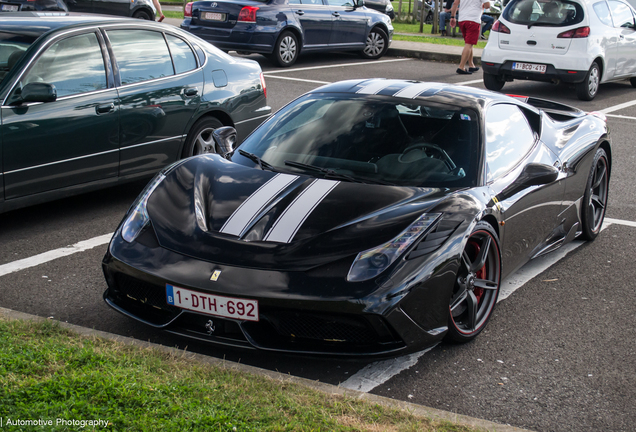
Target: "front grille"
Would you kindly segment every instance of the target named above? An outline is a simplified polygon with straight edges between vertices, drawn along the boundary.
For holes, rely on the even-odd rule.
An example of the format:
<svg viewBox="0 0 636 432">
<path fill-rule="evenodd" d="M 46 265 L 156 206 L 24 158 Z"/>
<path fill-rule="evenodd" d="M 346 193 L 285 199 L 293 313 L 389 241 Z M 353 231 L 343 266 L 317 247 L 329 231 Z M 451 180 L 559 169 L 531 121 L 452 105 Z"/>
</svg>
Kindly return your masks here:
<svg viewBox="0 0 636 432">
<path fill-rule="evenodd" d="M 167 304 L 166 297 L 165 286 L 153 284 L 127 275 L 122 273 L 117 273 L 115 276 L 116 285 L 113 293 L 119 303 L 129 304 L 137 308 L 144 308 L 158 312 L 164 312 L 163 316 L 166 316 L 165 311 L 170 316 L 175 316 L 180 312 L 179 308 Z"/>
<path fill-rule="evenodd" d="M 283 313 L 278 313 L 267 317 L 280 336 L 301 339 L 306 339 L 329 342 L 346 342 L 359 345 L 374 343 L 377 339 L 376 334 L 363 319 L 315 314 Z"/>
</svg>

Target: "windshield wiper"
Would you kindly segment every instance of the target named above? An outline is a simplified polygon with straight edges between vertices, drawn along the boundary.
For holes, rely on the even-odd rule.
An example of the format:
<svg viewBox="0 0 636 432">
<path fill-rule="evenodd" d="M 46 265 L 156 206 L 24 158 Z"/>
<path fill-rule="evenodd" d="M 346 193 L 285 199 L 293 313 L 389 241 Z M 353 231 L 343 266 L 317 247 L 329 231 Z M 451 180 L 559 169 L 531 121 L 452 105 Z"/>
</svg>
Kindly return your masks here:
<svg viewBox="0 0 636 432">
<path fill-rule="evenodd" d="M 323 173 L 325 178 L 326 177 L 345 180 L 352 182 L 361 183 L 371 183 L 387 185 L 392 185 L 391 183 L 373 179 L 366 179 L 356 178 L 343 173 L 339 173 L 332 169 L 317 166 L 289 160 L 285 160 L 284 163 L 289 166 L 300 168 L 302 168 L 313 171 Z"/>
<path fill-rule="evenodd" d="M 277 171 L 275 167 L 268 163 L 262 160 L 261 158 L 254 154 L 243 150 L 239 148 L 239 154 L 253 161 L 254 162 L 263 170 Z"/>
</svg>

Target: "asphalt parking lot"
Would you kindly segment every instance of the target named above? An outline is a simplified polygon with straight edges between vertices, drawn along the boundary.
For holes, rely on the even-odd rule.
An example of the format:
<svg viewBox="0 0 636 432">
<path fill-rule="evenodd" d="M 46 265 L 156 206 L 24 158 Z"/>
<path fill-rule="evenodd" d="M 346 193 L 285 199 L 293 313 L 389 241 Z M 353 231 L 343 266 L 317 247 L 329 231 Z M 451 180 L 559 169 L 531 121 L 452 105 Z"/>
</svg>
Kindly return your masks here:
<svg viewBox="0 0 636 432">
<path fill-rule="evenodd" d="M 96 247 L 60 249 L 113 232 L 129 206 L 145 184 L 136 183 L 7 213 L 0 216 L 0 306 L 106 331 L 160 343 L 265 368 L 502 423 L 539 431 L 632 431 L 636 422 L 636 342 L 632 330 L 636 324 L 636 268 L 630 264 L 636 245 L 636 169 L 636 151 L 632 148 L 636 125 L 636 90 L 627 82 L 603 85 L 593 102 L 578 101 L 572 88 L 541 83 L 517 82 L 505 85 L 504 92 L 547 98 L 573 105 L 587 111 L 606 110 L 613 140 L 613 161 L 606 229 L 593 244 L 575 243 L 567 255 L 558 251 L 529 266 L 503 284 L 510 295 L 500 301 L 486 330 L 472 343 L 462 346 L 442 344 L 426 352 L 380 361 L 304 358 L 202 346 L 151 330 L 109 309 L 101 298 L 106 285 L 101 272 L 101 260 L 107 246 L 99 239 Z M 454 74 L 457 65 L 388 57 L 369 63 L 352 54 L 303 56 L 291 69 L 275 69 L 263 56 L 248 56 L 261 64 L 266 76 L 269 103 L 275 110 L 304 93 L 325 83 L 351 78 L 382 77 L 453 83 L 482 87 L 481 72 L 467 77 Z M 37 255 L 47 253 L 37 266 Z"/>
</svg>

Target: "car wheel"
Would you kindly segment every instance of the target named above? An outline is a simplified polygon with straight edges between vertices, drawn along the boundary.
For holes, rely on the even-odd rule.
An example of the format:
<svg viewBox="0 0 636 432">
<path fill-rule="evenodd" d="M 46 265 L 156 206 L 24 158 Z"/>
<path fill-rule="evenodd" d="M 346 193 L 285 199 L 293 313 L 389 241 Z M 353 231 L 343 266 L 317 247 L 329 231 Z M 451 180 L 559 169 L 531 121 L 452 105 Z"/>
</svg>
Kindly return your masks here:
<svg viewBox="0 0 636 432">
<path fill-rule="evenodd" d="M 595 61 L 591 66 L 583 82 L 576 84 L 576 88 L 577 96 L 580 100 L 589 101 L 593 100 L 596 95 L 598 91 L 601 76 L 600 71 L 598 64 Z"/>
<path fill-rule="evenodd" d="M 470 341 L 476 337 L 484 328 L 489 319 L 497 301 L 500 287 L 501 267 L 501 258 L 498 237 L 491 225 L 485 222 L 479 222 L 470 235 L 462 255 L 449 307 L 448 333 L 445 340 L 462 343 Z"/>
<path fill-rule="evenodd" d="M 500 91 L 503 87 L 505 83 L 505 80 L 497 75 L 491 74 L 484 72 L 483 75 L 483 81 L 486 88 L 493 91 Z"/>
<path fill-rule="evenodd" d="M 636 88 L 636 77 L 632 77 L 631 79 L 630 77 L 630 82 L 632 86 L 632 87 Z"/>
<path fill-rule="evenodd" d="M 272 57 L 275 63 L 282 67 L 287 67 L 293 65 L 297 60 L 299 53 L 299 46 L 297 37 L 291 31 L 285 31 L 280 36 L 275 46 L 274 52 Z"/>
<path fill-rule="evenodd" d="M 426 16 L 425 20 L 425 24 L 432 24 L 433 20 L 433 16 L 432 12 L 429 12 Z"/>
<path fill-rule="evenodd" d="M 596 153 L 587 181 L 581 210 L 582 228 L 582 239 L 590 241 L 594 240 L 598 235 L 602 226 L 605 214 L 608 197 L 609 177 L 609 169 L 607 155 L 604 149 L 599 148 Z"/>
<path fill-rule="evenodd" d="M 376 59 L 381 57 L 385 54 L 388 49 L 388 37 L 386 33 L 381 28 L 375 27 L 369 33 L 366 40 L 366 44 L 362 52 L 362 57 L 369 59 Z"/>
<path fill-rule="evenodd" d="M 212 134 L 216 128 L 224 126 L 219 120 L 213 117 L 206 117 L 196 122 L 188 134 L 182 154 L 182 158 L 209 153 L 216 153 L 216 146 Z"/>
<path fill-rule="evenodd" d="M 152 20 L 152 18 L 148 12 L 141 10 L 139 10 L 134 13 L 132 17 L 137 19 L 148 20 Z"/>
</svg>

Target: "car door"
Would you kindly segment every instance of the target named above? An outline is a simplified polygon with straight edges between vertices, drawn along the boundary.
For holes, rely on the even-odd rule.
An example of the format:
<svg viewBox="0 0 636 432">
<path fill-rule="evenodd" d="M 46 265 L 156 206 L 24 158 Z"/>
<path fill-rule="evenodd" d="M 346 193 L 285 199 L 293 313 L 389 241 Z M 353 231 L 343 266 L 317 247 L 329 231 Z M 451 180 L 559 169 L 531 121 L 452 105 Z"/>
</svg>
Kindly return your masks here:
<svg viewBox="0 0 636 432">
<path fill-rule="evenodd" d="M 99 34 L 95 32 L 86 32 L 67 36 L 54 42 L 44 49 L 19 79 L 2 108 L 2 129 L 5 195 L 7 200 L 117 176 L 119 159 L 119 104 L 116 89 L 109 82 L 105 66 L 109 61 L 100 45 Z M 57 89 L 57 98 L 54 102 L 38 103 L 20 103 L 20 93 L 27 84 L 39 82 L 51 84 Z"/>
<path fill-rule="evenodd" d="M 179 152 L 186 133 L 185 127 L 196 111 L 200 103 L 203 86 L 203 72 L 190 45 L 183 39 L 172 34 L 159 31 L 142 29 L 120 28 L 105 31 L 113 52 L 118 72 L 117 77 L 120 83 L 117 89 L 120 101 L 121 131 L 120 139 L 121 147 L 120 177 L 139 173 L 156 171 L 180 157 Z"/>
<path fill-rule="evenodd" d="M 524 113 L 517 106 L 509 104 L 498 104 L 490 107 L 486 113 L 486 166 L 487 180 L 490 185 L 491 192 L 496 198 L 496 204 L 502 214 L 505 222 L 502 239 L 502 252 L 507 268 L 506 273 L 524 264 L 545 242 L 559 224 L 558 216 L 563 210 L 563 198 L 565 183 L 562 179 L 546 185 L 527 187 L 519 190 L 513 186 L 513 182 L 518 179 L 524 166 L 530 162 L 561 167 L 558 157 L 543 144 L 531 127 Z"/>
<path fill-rule="evenodd" d="M 368 30 L 366 13 L 360 8 L 354 7 L 354 0 L 326 0 L 334 17 L 333 29 L 330 41 L 330 45 L 336 47 L 345 47 L 349 46 L 354 47 L 364 47 Z"/>
<path fill-rule="evenodd" d="M 612 15 L 614 25 L 618 33 L 618 42 L 616 51 L 616 77 L 632 75 L 636 73 L 636 26 L 631 8 L 622 1 L 612 0 L 608 2 Z"/>
<path fill-rule="evenodd" d="M 93 4 L 93 13 L 123 16 L 130 16 L 131 6 L 131 1 L 127 0 L 90 0 Z"/>
<path fill-rule="evenodd" d="M 94 0 L 64 0 L 70 12 L 77 12 L 92 13 L 96 13 L 93 9 L 94 4 Z"/>
<path fill-rule="evenodd" d="M 291 10 L 296 16 L 302 28 L 303 34 L 303 48 L 309 49 L 316 48 L 327 47 L 330 40 L 333 27 L 334 15 L 333 17 L 331 11 L 327 5 L 323 4 L 322 0 L 290 0 L 289 3 Z"/>
</svg>

